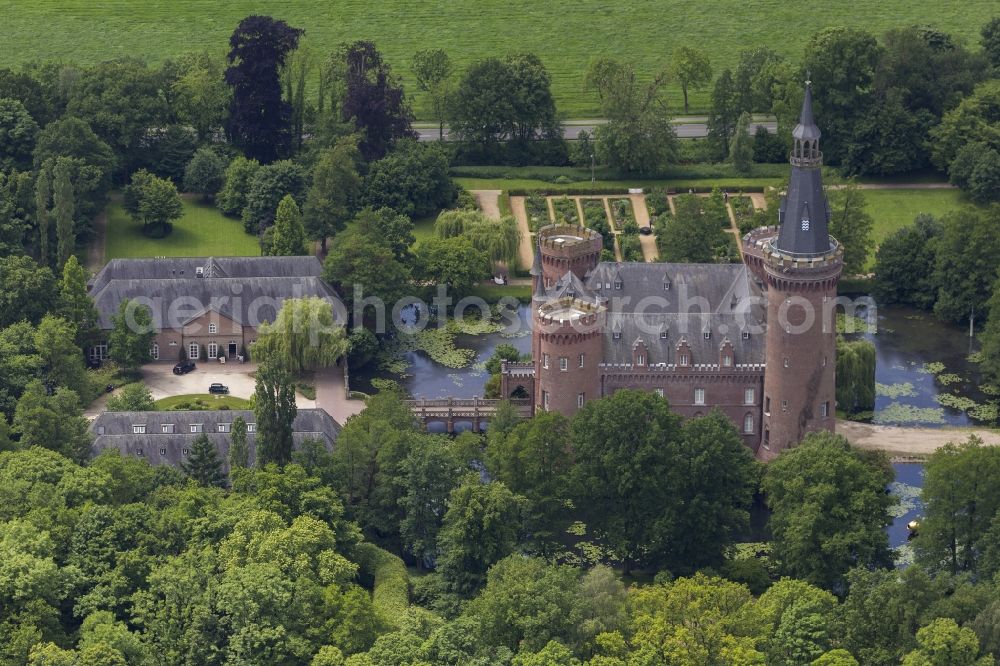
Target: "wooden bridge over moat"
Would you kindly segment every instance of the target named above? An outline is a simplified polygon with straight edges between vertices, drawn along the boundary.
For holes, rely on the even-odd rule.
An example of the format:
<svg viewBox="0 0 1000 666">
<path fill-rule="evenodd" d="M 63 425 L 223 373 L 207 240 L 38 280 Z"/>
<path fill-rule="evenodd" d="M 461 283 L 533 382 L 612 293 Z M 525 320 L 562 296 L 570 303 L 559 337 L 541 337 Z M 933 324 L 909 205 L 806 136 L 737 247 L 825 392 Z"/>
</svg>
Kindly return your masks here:
<svg viewBox="0 0 1000 666">
<path fill-rule="evenodd" d="M 463 422 L 471 424 L 471 430 L 478 432 L 483 430 L 482 426 L 495 415 L 500 399 L 483 399 L 474 397 L 470 399 L 457 399 L 453 398 L 408 400 L 404 402 L 426 427 L 433 423 L 443 423 L 449 433 L 455 432 L 456 425 Z M 531 416 L 531 399 L 513 399 L 509 401 L 520 416 L 526 418 Z"/>
</svg>

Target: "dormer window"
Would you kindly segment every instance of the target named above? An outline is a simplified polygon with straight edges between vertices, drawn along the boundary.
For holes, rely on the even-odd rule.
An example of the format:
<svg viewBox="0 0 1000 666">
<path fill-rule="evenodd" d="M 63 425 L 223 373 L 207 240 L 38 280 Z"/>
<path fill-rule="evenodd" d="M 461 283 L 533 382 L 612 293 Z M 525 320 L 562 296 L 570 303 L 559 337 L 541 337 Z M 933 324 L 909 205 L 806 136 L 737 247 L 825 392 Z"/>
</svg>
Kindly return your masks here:
<svg viewBox="0 0 1000 666">
<path fill-rule="evenodd" d="M 689 364 L 689 356 L 686 354 L 680 354 L 679 357 L 678 361 L 679 365 L 684 366 L 690 365 Z"/>
<path fill-rule="evenodd" d="M 146 434 L 146 425 L 142 425 L 133 425 L 132 430 L 133 434 Z"/>
<path fill-rule="evenodd" d="M 616 280 L 614 284 L 615 291 L 616 290 L 621 290 L 623 286 L 623 284 L 620 280 Z"/>
<path fill-rule="evenodd" d="M 731 356 L 727 354 L 723 356 L 723 366 L 726 367 L 731 367 L 732 365 L 732 356 Z"/>
<path fill-rule="evenodd" d="M 642 354 L 638 354 L 636 358 L 636 364 L 640 366 L 646 365 L 645 364 L 645 358 Z"/>
<path fill-rule="evenodd" d="M 748 340 L 750 337 L 750 335 L 748 331 L 743 331 L 741 335 L 742 339 L 744 340 Z"/>
<path fill-rule="evenodd" d="M 614 331 L 613 334 L 613 338 L 617 340 L 621 338 L 621 332 L 619 331 Z"/>
<path fill-rule="evenodd" d="M 707 340 L 711 339 L 711 332 L 709 331 L 704 331 L 703 334 L 704 339 Z"/>
<path fill-rule="evenodd" d="M 175 430 L 174 429 L 174 424 L 161 424 L 161 434 L 174 434 Z"/>
<path fill-rule="evenodd" d="M 193 434 L 203 433 L 203 424 L 192 424 L 188 427 L 190 428 L 189 432 Z"/>
<path fill-rule="evenodd" d="M 196 267 L 196 277 L 203 277 L 204 273 L 204 268 L 202 267 Z"/>
<path fill-rule="evenodd" d="M 660 338 L 663 339 L 667 339 L 668 335 L 668 331 L 665 329 L 660 331 Z"/>
<path fill-rule="evenodd" d="M 248 434 L 249 433 L 255 433 L 256 429 L 256 424 L 254 423 L 247 423 L 246 425 Z"/>
</svg>

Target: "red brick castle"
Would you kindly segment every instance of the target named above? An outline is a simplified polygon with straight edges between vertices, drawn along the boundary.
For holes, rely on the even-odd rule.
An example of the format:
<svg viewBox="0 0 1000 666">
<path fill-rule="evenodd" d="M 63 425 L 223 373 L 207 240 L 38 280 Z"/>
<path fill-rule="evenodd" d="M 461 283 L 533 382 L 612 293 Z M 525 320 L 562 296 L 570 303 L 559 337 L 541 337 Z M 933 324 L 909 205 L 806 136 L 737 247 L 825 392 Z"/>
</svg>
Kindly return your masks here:
<svg viewBox="0 0 1000 666">
<path fill-rule="evenodd" d="M 842 268 L 842 248 L 828 233 L 829 208 L 822 187 L 818 128 L 813 121 L 811 89 L 807 85 L 799 123 L 794 130 L 789 187 L 779 210 L 779 226 L 757 229 L 743 237 L 744 264 L 600 263 L 601 237 L 595 231 L 578 226 L 552 225 L 539 230 L 532 276 L 534 285 L 532 363 L 505 363 L 501 380 L 503 396 L 528 394 L 536 410 L 552 410 L 571 416 L 587 402 L 623 388 L 651 390 L 667 398 L 672 408 L 687 418 L 701 415 L 717 407 L 734 422 L 748 446 L 764 461 L 799 442 L 807 432 L 835 429 L 835 295 Z"/>
</svg>

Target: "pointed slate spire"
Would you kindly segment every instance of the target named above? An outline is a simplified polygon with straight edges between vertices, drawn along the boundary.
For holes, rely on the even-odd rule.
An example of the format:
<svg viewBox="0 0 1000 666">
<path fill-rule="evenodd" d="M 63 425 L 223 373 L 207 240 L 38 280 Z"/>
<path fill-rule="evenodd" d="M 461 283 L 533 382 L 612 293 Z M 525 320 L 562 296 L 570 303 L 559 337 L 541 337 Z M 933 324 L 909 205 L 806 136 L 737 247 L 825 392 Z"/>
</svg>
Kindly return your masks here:
<svg viewBox="0 0 1000 666">
<path fill-rule="evenodd" d="M 780 230 L 776 248 L 784 252 L 805 257 L 823 254 L 830 250 L 830 238 L 828 232 L 829 208 L 823 189 L 821 174 L 822 154 L 819 149 L 820 131 L 814 120 L 811 83 L 807 81 L 799 123 L 793 131 L 794 144 L 790 158 L 791 172 L 787 194 L 782 201 L 779 213 Z"/>
</svg>

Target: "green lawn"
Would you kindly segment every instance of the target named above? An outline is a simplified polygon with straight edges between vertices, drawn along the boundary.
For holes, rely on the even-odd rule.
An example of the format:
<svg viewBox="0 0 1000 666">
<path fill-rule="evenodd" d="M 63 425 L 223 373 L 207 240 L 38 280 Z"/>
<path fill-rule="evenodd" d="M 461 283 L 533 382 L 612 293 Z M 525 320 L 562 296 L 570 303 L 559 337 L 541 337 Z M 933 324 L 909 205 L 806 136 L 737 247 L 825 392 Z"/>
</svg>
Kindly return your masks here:
<svg viewBox="0 0 1000 666">
<path fill-rule="evenodd" d="M 429 239 L 435 237 L 434 225 L 436 220 L 436 216 L 429 216 L 422 218 L 418 218 L 413 221 L 413 233 L 415 240 L 415 245 L 419 243 L 423 240 Z"/>
<path fill-rule="evenodd" d="M 343 41 L 373 39 L 413 96 L 415 88 L 409 65 L 415 51 L 439 46 L 449 52 L 459 72 L 475 59 L 513 52 L 533 52 L 547 65 L 560 112 L 568 118 L 594 117 L 598 112 L 595 96 L 584 91 L 583 78 L 588 62 L 596 54 L 614 54 L 633 63 L 642 77 L 650 77 L 665 65 L 674 46 L 685 44 L 699 48 L 709 56 L 716 71 L 735 66 L 740 50 L 765 45 L 799 61 L 811 35 L 824 27 L 838 25 L 862 27 L 878 34 L 891 27 L 930 24 L 978 46 L 980 28 L 996 13 L 996 0 L 937 1 L 933 0 L 845 0 L 822 3 L 799 0 L 719 0 L 709 3 L 699 0 L 628 0 L 620 4 L 597 0 L 481 0 L 470 2 L 319 0 L 268 2 L 261 0 L 174 0 L 170 2 L 138 2 L 134 0 L 0 0 L 0 12 L 4 17 L 4 47 L 0 52 L 0 66 L 42 59 L 86 64 L 123 56 L 134 56 L 155 62 L 187 52 L 206 49 L 222 55 L 227 49 L 229 35 L 240 20 L 251 13 L 269 14 L 307 30 L 303 42 L 323 57 Z M 709 89 L 693 93 L 692 112 L 706 109 Z M 673 87 L 671 97 L 674 109 L 679 109 L 679 90 Z M 418 115 L 428 117 L 419 99 Z"/>
<path fill-rule="evenodd" d="M 108 229 L 106 245 L 106 260 L 123 257 L 188 256 L 255 256 L 260 254 L 257 237 L 246 234 L 240 221 L 225 217 L 214 206 L 184 198 L 184 216 L 174 223 L 172 233 L 161 239 L 150 238 L 142 233 L 140 224 L 133 221 L 117 201 L 108 205 Z"/>
<path fill-rule="evenodd" d="M 217 409 L 248 409 L 250 404 L 248 400 L 242 398 L 226 395 L 194 394 L 167 397 L 154 402 L 156 410 L 163 411 L 186 409 L 202 410 Z"/>
<path fill-rule="evenodd" d="M 869 213 L 874 217 L 874 239 L 877 244 L 900 228 L 909 225 L 919 213 L 928 213 L 938 216 L 965 205 L 970 205 L 968 200 L 959 190 L 945 189 L 900 189 L 896 190 L 863 190 Z"/>
</svg>

